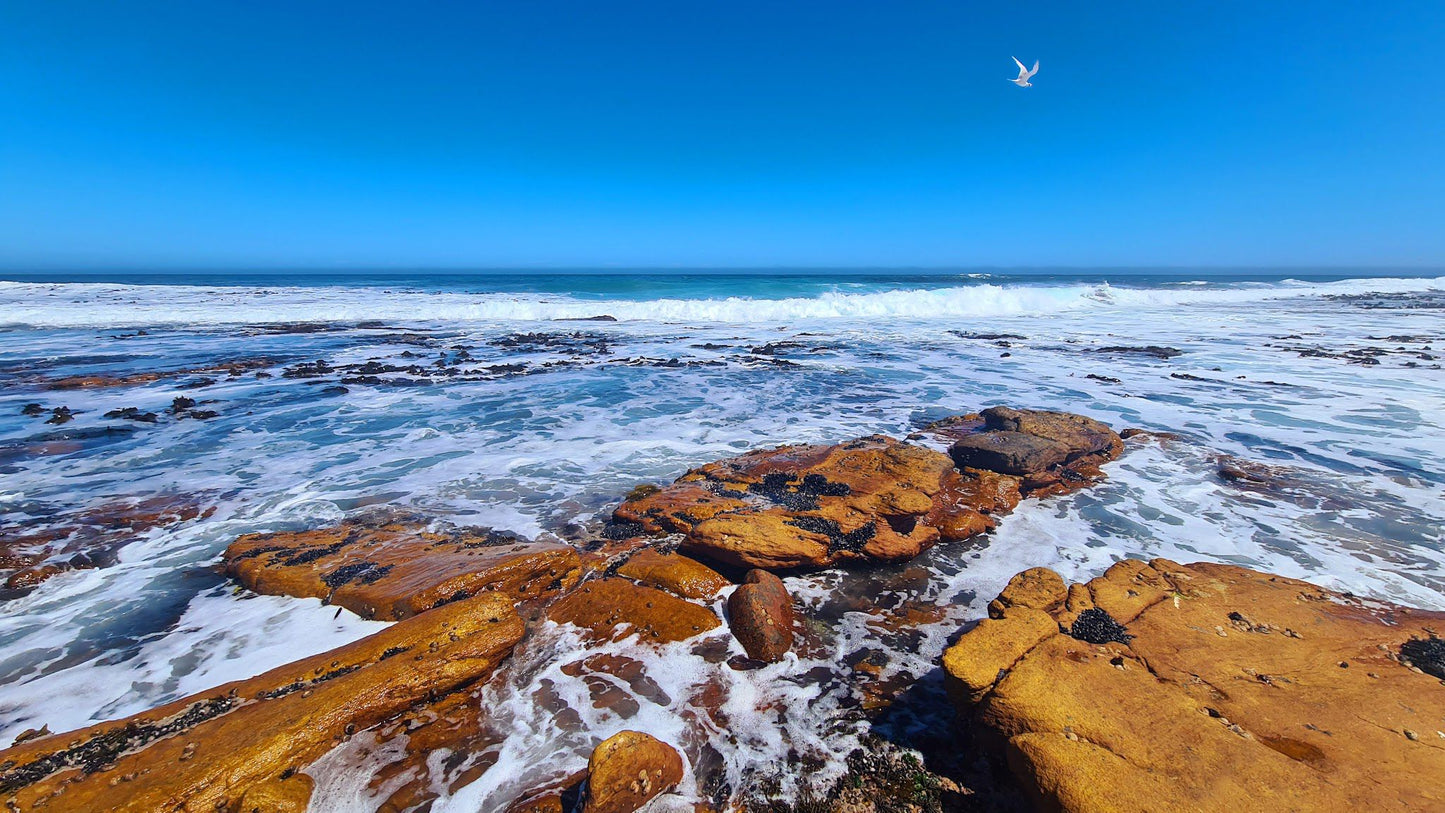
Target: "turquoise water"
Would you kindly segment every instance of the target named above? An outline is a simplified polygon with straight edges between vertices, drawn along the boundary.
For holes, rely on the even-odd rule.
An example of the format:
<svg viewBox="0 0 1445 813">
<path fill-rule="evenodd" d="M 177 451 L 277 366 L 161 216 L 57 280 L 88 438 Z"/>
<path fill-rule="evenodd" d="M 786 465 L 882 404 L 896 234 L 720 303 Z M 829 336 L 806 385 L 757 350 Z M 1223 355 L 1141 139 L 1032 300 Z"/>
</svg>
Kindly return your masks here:
<svg viewBox="0 0 1445 813">
<path fill-rule="evenodd" d="M 750 732 L 721 754 L 696 739 L 684 743 L 693 777 L 741 794 L 788 751 L 820 754 L 825 778 L 868 724 L 837 664 L 871 651 L 891 675 L 926 675 L 948 635 L 976 617 L 1013 572 L 1040 564 L 1086 579 L 1125 555 L 1241 563 L 1382 599 L 1445 608 L 1445 277 L 1324 273 L 981 272 L 848 272 L 469 274 L 48 275 L 0 282 L 0 531 L 36 535 L 100 505 L 162 494 L 202 507 L 206 515 L 139 534 L 108 568 L 69 571 L 0 604 L 0 738 L 45 723 L 55 732 L 130 713 L 351 640 L 377 627 L 314 601 L 238 595 L 213 570 L 221 550 L 240 533 L 328 524 L 368 505 L 413 509 L 453 521 L 572 539 L 637 483 L 661 483 L 714 458 L 788 442 L 834 442 L 882 431 L 899 437 L 934 419 L 999 403 L 1081 412 L 1114 424 L 1177 431 L 1178 443 L 1134 443 L 1097 489 L 1021 506 L 983 545 L 936 549 L 917 562 L 929 576 L 903 583 L 886 574 L 822 574 L 788 579 L 809 613 L 833 619 L 833 651 L 747 672 L 702 674 L 689 651 L 616 645 L 668 681 L 669 704 L 641 698 L 632 718 L 591 706 L 585 685 L 559 671 L 568 654 L 565 631 L 532 643 L 499 680 L 491 710 L 502 737 L 497 767 L 438 804 L 438 809 L 499 809 L 527 785 L 584 762 L 592 736 L 636 726 L 685 738 L 688 693 L 706 680 L 725 680 L 736 729 Z M 376 802 L 367 782 L 379 765 L 358 746 L 333 753 L 318 791 L 317 809 L 369 810 Z M 865 612 L 838 609 L 842 595 L 945 605 L 945 618 L 902 640 L 879 633 Z M 1286 485 L 1273 491 L 1240 487 L 1215 475 L 1221 454 L 1280 467 Z M 49 384 L 65 376 L 160 374 L 116 387 L 55 391 Z M 564 726 L 529 702 L 543 679 L 583 722 Z M 215 417 L 177 418 L 170 406 L 183 396 Z M 127 407 L 157 414 L 154 424 L 106 415 Z M 231 360 L 251 363 L 236 375 L 206 369 Z M 74 414 L 63 426 L 44 423 L 58 406 Z M 1127 349 L 1150 346 L 1178 349 L 1171 358 Z"/>
</svg>

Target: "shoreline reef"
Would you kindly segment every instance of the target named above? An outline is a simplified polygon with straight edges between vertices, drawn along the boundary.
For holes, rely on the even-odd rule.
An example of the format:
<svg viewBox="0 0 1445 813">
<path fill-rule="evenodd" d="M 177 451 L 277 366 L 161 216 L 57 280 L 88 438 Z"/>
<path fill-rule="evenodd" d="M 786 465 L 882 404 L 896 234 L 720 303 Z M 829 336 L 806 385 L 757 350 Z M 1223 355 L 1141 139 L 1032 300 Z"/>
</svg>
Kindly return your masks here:
<svg viewBox="0 0 1445 813">
<path fill-rule="evenodd" d="M 639 485 L 584 540 L 528 539 L 488 529 L 445 527 L 418 515 L 373 510 L 327 528 L 240 536 L 222 555 L 224 574 L 256 593 L 315 598 L 392 625 L 351 644 L 128 717 L 66 732 L 28 731 L 0 755 L 0 798 L 11 811 L 306 811 L 334 753 L 357 744 L 391 760 L 370 787 L 378 811 L 421 810 L 485 774 L 499 734 L 488 725 L 488 691 L 512 663 L 563 630 L 581 643 L 560 669 L 594 687 L 593 705 L 628 715 L 629 696 L 607 688 L 621 681 L 642 697 L 663 692 L 641 663 L 609 647 L 691 647 L 698 673 L 755 670 L 818 647 L 819 626 L 780 575 L 902 566 L 936 545 L 978 544 L 1022 500 L 1064 494 L 1096 484 L 1129 443 L 1168 440 L 1068 413 L 996 407 L 934 423 L 904 440 L 877 435 L 834 445 L 785 446 L 706 464 L 663 486 Z M 870 733 L 834 784 L 790 795 L 716 786 L 708 735 L 730 725 L 719 682 L 706 680 L 690 711 L 699 730 L 668 738 L 661 732 L 628 729 L 589 736 L 590 756 L 515 794 L 509 811 L 624 813 L 669 800 L 697 810 L 838 811 L 1029 810 L 1441 809 L 1445 801 L 1445 614 L 1363 599 L 1236 566 L 1125 559 L 1091 582 L 1070 585 L 1045 567 L 1023 570 L 988 606 L 988 616 L 959 630 L 930 677 L 870 683 L 865 711 L 869 721 L 907 712 L 930 723 L 903 743 Z M 1268 488 L 1268 474 L 1235 467 L 1253 488 Z M 724 627 L 738 645 L 715 646 Z M 906 631 L 910 616 L 887 620 Z"/>
</svg>

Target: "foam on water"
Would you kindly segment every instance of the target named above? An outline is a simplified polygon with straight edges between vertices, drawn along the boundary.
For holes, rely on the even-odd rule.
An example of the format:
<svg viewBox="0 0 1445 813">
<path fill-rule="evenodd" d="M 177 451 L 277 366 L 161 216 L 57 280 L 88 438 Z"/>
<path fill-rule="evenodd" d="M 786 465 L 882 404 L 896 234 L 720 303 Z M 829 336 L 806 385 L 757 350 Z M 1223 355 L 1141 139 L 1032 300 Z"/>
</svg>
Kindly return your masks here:
<svg viewBox="0 0 1445 813">
<path fill-rule="evenodd" d="M 315 602 L 238 594 L 212 569 L 222 548 L 241 533 L 323 525 L 379 503 L 536 536 L 595 519 L 637 482 L 662 483 L 705 461 L 783 442 L 833 442 L 880 431 L 901 436 L 931 420 L 997 403 L 1083 412 L 1113 424 L 1178 431 L 1181 442 L 1135 441 L 1096 489 L 1020 506 L 983 544 L 938 548 L 899 569 L 789 577 L 805 616 L 821 621 L 794 655 L 765 669 L 737 670 L 725 662 L 740 651 L 725 631 L 664 648 L 620 640 L 587 651 L 638 660 L 660 694 L 613 681 L 637 710 L 596 706 L 586 681 L 561 668 L 581 657 L 575 630 L 548 625 L 527 640 L 487 688 L 483 703 L 496 736 L 488 771 L 454 791 L 439 780 L 437 810 L 498 809 L 528 789 L 582 767 L 593 743 L 622 728 L 644 729 L 680 746 L 691 772 L 672 805 L 707 796 L 787 789 L 801 777 L 825 783 L 876 722 L 863 708 L 859 681 L 934 680 L 941 648 L 1020 569 L 1045 564 L 1069 579 L 1089 579 L 1125 555 L 1234 562 L 1419 607 L 1445 608 L 1445 385 L 1441 279 L 1226 285 L 969 285 L 758 300 L 703 298 L 652 300 L 302 288 L 238 289 L 0 284 L 0 323 L 32 326 L 0 330 L 0 521 L 39 530 L 114 500 L 165 492 L 200 505 L 210 514 L 140 534 L 109 568 L 63 574 L 0 609 L 0 740 L 45 722 L 54 732 L 124 715 L 348 642 L 378 627 Z M 369 810 L 401 779 L 374 780 L 402 745 L 375 750 L 365 731 L 317 765 L 316 810 Z M 452 365 L 464 348 L 475 375 L 335 386 L 340 374 L 288 379 L 280 374 L 294 363 Z M 275 377 L 191 373 L 124 388 L 56 391 L 38 377 L 200 368 L 221 360 L 262 357 Z M 1220 454 L 1280 467 L 1279 489 L 1223 481 L 1215 474 Z M 55 428 L 19 412 L 25 403 L 71 407 L 76 420 Z M 207 421 L 172 419 L 166 410 L 181 395 L 221 414 Z M 302 334 L 244 326 L 323 319 L 351 325 Z M 155 426 L 103 418 L 106 411 L 132 406 L 162 414 Z M 626 321 L 543 325 L 528 320 L 602 314 Z M 901 629 L 886 618 L 905 609 L 934 613 Z M 1152 345 L 1181 350 L 1169 360 L 1126 348 Z M 509 335 L 539 330 L 561 336 L 553 343 Z M 124 325 L 144 327 L 147 335 L 110 332 Z"/>
<path fill-rule="evenodd" d="M 813 319 L 942 318 L 1053 314 L 1112 306 L 1129 307 L 1240 303 L 1294 297 L 1379 292 L 1401 293 L 1445 290 L 1445 277 L 1355 280 L 1315 283 L 1286 280 L 1272 284 L 1201 285 L 1190 290 L 1099 285 L 1006 285 L 978 283 L 946 288 L 889 290 L 860 293 L 823 291 L 813 296 L 775 299 L 746 297 L 585 300 L 567 296 L 506 293 L 464 293 L 399 289 L 361 295 L 353 287 L 230 287 L 96 283 L 41 283 L 0 281 L 0 324 L 39 327 L 115 327 L 157 325 L 219 325 L 273 322 L 363 322 L 373 320 L 421 322 L 532 321 L 585 318 L 606 315 L 625 321 L 758 323 Z"/>
</svg>

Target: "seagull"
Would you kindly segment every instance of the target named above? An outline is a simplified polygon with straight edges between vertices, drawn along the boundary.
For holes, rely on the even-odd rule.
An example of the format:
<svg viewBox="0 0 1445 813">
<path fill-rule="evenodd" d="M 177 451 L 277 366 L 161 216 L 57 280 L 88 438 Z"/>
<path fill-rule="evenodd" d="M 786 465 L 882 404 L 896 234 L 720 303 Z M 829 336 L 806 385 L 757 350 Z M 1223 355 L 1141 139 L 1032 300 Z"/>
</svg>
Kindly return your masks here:
<svg viewBox="0 0 1445 813">
<path fill-rule="evenodd" d="M 1014 62 L 1018 65 L 1019 71 L 1019 76 L 1015 79 L 1006 80 L 1012 82 L 1021 87 L 1031 87 L 1032 85 L 1028 80 L 1038 72 L 1040 63 L 1036 60 L 1032 69 L 1025 68 L 1027 67 L 1015 57 L 1012 57 Z"/>
</svg>

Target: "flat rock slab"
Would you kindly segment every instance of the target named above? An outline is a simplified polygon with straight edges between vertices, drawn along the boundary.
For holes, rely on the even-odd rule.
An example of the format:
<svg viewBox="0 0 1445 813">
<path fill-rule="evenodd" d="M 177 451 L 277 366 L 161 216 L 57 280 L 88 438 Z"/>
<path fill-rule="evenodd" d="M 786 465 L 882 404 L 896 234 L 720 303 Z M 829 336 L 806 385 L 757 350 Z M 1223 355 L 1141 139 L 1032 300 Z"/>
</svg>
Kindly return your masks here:
<svg viewBox="0 0 1445 813">
<path fill-rule="evenodd" d="M 300 775 L 311 763 L 353 734 L 486 677 L 523 636 L 524 626 L 507 595 L 487 594 L 463 600 L 398 623 L 357 642 L 121 720 L 32 740 L 0 752 L 0 796 L 12 810 L 50 809 L 84 813 L 91 811 L 234 810 L 303 811 L 310 792 L 309 780 Z"/>
<path fill-rule="evenodd" d="M 988 530 L 1027 493 L 1043 495 L 1071 491 L 1103 478 L 1099 466 L 1124 450 L 1119 436 L 1101 422 L 1068 413 L 1018 410 L 998 407 L 977 414 L 946 419 L 919 433 L 955 442 L 953 457 L 928 448 L 877 435 L 834 446 L 800 445 L 753 452 L 693 469 L 665 488 L 640 487 L 615 510 L 606 532 L 611 539 L 682 534 L 681 551 L 732 566 L 776 570 L 827 567 L 851 562 L 880 563 L 908 561 L 938 542 L 963 540 Z"/>
<path fill-rule="evenodd" d="M 717 628 L 722 623 L 711 610 L 657 589 L 637 584 L 622 578 L 611 577 L 586 582 L 548 608 L 548 618 L 560 624 L 568 623 L 586 629 L 594 640 L 619 639 L 635 633 L 646 643 L 667 643 L 680 641 Z"/>
<path fill-rule="evenodd" d="M 1004 749 L 1010 767 L 1042 808 L 1072 811 L 1445 810 L 1445 684 L 1429 670 L 1439 670 L 1445 614 L 1356 599 L 1299 581 L 1226 565 L 1181 565 L 1162 559 L 1147 563 L 1126 559 L 1089 583 L 1066 586 L 1057 575 L 1041 567 L 1019 574 L 989 607 L 990 614 L 943 655 L 951 692 L 968 717 Z"/>
<path fill-rule="evenodd" d="M 471 529 L 431 532 L 415 521 L 386 519 L 374 521 L 354 521 L 319 530 L 245 535 L 229 546 L 223 557 L 226 572 L 250 589 L 265 594 L 316 597 L 351 610 L 364 618 L 398 620 L 483 591 L 498 591 L 520 601 L 558 593 L 575 585 L 580 577 L 580 561 L 575 550 L 567 545 L 527 541 L 508 534 Z"/>
<path fill-rule="evenodd" d="M 835 446 L 805 445 L 763 450 L 712 463 L 684 474 L 671 486 L 627 500 L 614 512 L 612 528 L 638 534 L 683 534 L 682 550 L 730 565 L 779 569 L 828 566 L 849 561 L 904 561 L 937 543 L 946 512 L 952 511 L 964 479 L 944 454 L 882 436 L 874 436 Z"/>
</svg>

